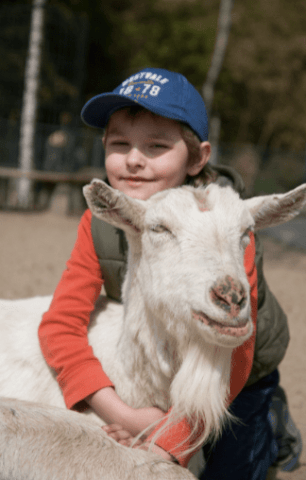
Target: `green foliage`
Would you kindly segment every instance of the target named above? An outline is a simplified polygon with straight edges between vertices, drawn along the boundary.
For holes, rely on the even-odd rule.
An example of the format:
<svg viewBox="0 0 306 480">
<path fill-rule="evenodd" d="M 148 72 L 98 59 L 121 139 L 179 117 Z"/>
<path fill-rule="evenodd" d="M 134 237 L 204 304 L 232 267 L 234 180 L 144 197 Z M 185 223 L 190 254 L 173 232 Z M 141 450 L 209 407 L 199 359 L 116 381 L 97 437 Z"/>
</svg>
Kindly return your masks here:
<svg viewBox="0 0 306 480">
<path fill-rule="evenodd" d="M 216 87 L 213 109 L 221 118 L 221 141 L 260 144 L 264 147 L 304 150 L 305 146 L 306 128 L 306 34 L 305 26 L 306 10 L 306 0 L 284 0 L 235 0 L 232 17 L 233 21 L 224 65 Z M 200 92 L 209 69 L 216 36 L 220 0 L 49 0 L 48 5 L 58 9 L 68 26 L 73 22 L 71 16 L 86 16 L 88 20 L 87 61 L 85 67 L 80 65 L 84 72 L 83 92 L 76 109 L 82 101 L 98 93 L 111 90 L 130 74 L 143 67 L 152 66 L 166 68 L 183 73 Z M 14 91 L 20 95 L 22 91 L 22 75 L 28 41 L 26 29 L 17 15 L 12 23 L 6 22 L 0 35 L 0 94 L 3 99 L 8 98 L 9 82 L 4 81 L 5 72 L 15 80 Z M 55 56 L 45 54 L 42 80 L 41 101 L 47 106 L 53 104 L 55 99 L 70 98 L 76 105 L 76 98 L 79 94 L 74 85 L 74 78 L 66 78 L 57 68 Z M 19 41 L 22 33 L 23 47 L 17 51 L 10 39 L 15 38 Z M 62 33 L 55 25 L 51 38 L 59 42 Z M 32 3 L 28 0 L 23 3 Z"/>
<path fill-rule="evenodd" d="M 181 2 L 169 3 L 165 9 L 165 3 L 155 0 L 142 1 L 142 8 L 132 12 L 127 12 L 126 17 L 122 25 L 122 33 L 127 46 L 125 54 L 130 56 L 130 67 L 135 70 L 147 66 L 159 67 L 181 72 L 194 84 L 196 88 L 201 89 L 209 67 L 216 29 L 216 23 L 218 12 L 218 3 L 214 2 L 214 8 L 209 9 L 205 6 L 203 1 Z"/>
<path fill-rule="evenodd" d="M 227 142 L 245 142 L 258 143 L 265 147 L 279 148 L 304 149 L 306 134 L 305 114 L 306 110 L 306 37 L 305 33 L 306 3 L 302 0 L 291 3 L 286 0 L 260 0 L 256 2 L 249 0 L 234 0 L 233 21 L 225 62 L 216 88 L 213 108 L 220 115 L 222 127 L 221 140 Z M 112 27 L 110 38 L 112 57 L 111 65 L 118 74 L 118 83 L 130 73 L 147 66 L 161 67 L 181 72 L 201 91 L 210 65 L 216 34 L 220 0 L 167 0 L 127 0 L 120 2 L 112 0 L 102 2 Z M 121 65 L 121 76 L 118 67 L 118 58 Z"/>
<path fill-rule="evenodd" d="M 222 137 L 224 141 L 251 142 L 274 148 L 304 149 L 306 134 L 305 114 L 306 110 L 306 34 L 305 27 L 306 5 L 304 1 L 298 0 L 292 3 L 285 0 L 260 0 L 256 2 L 236 0 L 233 13 L 233 24 L 225 63 L 217 89 L 215 107 L 220 112 L 223 128 Z M 227 100 L 230 95 L 234 101 Z"/>
<path fill-rule="evenodd" d="M 18 109 L 21 103 L 23 84 L 25 62 L 27 51 L 27 44 L 23 41 L 28 38 L 29 32 L 30 8 L 26 5 L 15 5 L 15 14 L 17 14 L 17 19 L 13 14 L 12 10 L 9 6 L 3 5 L 0 8 L 0 101 L 0 108 L 3 116 L 10 112 L 11 109 Z"/>
<path fill-rule="evenodd" d="M 80 77 L 77 65 L 80 61 L 78 55 L 82 47 L 78 42 L 84 26 L 78 17 L 62 4 L 55 6 L 47 4 L 44 17 L 44 35 L 42 47 L 40 78 L 38 120 L 43 122 L 52 120 L 57 121 L 60 113 L 66 109 L 71 111 L 80 95 Z M 13 2 L 0 4 L 0 116 L 15 121 L 20 118 L 24 86 L 25 69 L 28 52 L 32 9 L 32 2 L 28 1 L 21 4 Z"/>
</svg>

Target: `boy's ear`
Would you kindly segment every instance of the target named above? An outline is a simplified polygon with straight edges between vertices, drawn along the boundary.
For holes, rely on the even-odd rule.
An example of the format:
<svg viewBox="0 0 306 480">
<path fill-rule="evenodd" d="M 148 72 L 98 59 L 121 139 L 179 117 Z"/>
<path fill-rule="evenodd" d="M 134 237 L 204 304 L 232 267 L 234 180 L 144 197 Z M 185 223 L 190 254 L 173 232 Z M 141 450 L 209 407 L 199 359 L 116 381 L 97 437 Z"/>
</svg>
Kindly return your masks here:
<svg viewBox="0 0 306 480">
<path fill-rule="evenodd" d="M 285 194 L 278 194 L 255 197 L 245 200 L 244 201 L 255 221 L 255 229 L 257 230 L 279 225 L 292 219 L 300 213 L 304 206 L 306 206 L 306 184 L 304 184 Z"/>
<path fill-rule="evenodd" d="M 187 170 L 188 175 L 193 176 L 197 175 L 204 167 L 207 163 L 209 160 L 211 153 L 211 144 L 207 141 L 200 143 L 200 156 L 199 160 L 188 167 L 188 172 Z"/>
<path fill-rule="evenodd" d="M 114 189 L 99 179 L 93 179 L 91 183 L 83 187 L 83 192 L 87 202 L 88 206 L 93 214 L 98 218 L 123 230 L 128 233 L 137 234 L 142 230 L 143 226 L 145 211 L 145 202 L 141 200 L 131 198 L 118 190 Z"/>
</svg>

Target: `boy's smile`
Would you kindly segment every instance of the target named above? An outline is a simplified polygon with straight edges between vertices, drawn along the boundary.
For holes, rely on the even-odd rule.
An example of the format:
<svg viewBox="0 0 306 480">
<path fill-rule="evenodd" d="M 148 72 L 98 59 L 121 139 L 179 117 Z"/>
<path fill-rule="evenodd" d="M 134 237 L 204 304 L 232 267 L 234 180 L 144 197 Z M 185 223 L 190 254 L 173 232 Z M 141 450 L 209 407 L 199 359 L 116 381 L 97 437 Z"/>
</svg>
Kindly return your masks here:
<svg viewBox="0 0 306 480">
<path fill-rule="evenodd" d="M 125 108 L 114 113 L 110 119 L 103 142 L 105 147 L 106 157 L 105 163 L 108 179 L 112 187 L 116 188 L 131 197 L 145 200 L 157 192 L 183 184 L 187 174 L 191 174 L 191 168 L 188 164 L 188 148 L 182 137 L 180 126 L 176 121 L 152 114 L 145 111 L 132 116 Z"/>
</svg>

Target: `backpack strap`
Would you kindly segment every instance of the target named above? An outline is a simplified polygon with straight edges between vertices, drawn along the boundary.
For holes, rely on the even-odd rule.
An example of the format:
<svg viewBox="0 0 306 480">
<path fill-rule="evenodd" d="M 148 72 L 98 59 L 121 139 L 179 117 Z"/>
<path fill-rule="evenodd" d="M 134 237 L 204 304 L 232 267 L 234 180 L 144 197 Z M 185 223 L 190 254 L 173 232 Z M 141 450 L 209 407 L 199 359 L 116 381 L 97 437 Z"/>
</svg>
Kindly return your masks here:
<svg viewBox="0 0 306 480">
<path fill-rule="evenodd" d="M 230 186 L 236 191 L 237 191 L 242 198 L 245 198 L 245 188 L 243 180 L 240 174 L 236 170 L 231 167 L 223 165 L 214 165 L 210 167 L 217 172 L 217 178 L 215 183 L 221 186 Z"/>
<path fill-rule="evenodd" d="M 127 265 L 127 253 L 128 247 L 124 232 L 120 229 L 113 226 L 93 216 L 92 215 L 91 227 L 91 231 L 95 250 L 98 258 L 105 283 L 104 284 L 105 289 L 108 296 L 117 301 L 121 302 L 121 288 L 125 276 Z"/>
</svg>

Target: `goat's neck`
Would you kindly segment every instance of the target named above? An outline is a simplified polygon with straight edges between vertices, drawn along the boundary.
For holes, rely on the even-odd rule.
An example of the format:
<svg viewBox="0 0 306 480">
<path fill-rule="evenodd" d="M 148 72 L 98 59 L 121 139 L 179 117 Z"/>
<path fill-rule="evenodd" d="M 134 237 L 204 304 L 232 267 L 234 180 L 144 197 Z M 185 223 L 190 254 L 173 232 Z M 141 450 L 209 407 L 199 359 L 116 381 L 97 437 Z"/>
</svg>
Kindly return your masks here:
<svg viewBox="0 0 306 480">
<path fill-rule="evenodd" d="M 125 348 L 133 352 L 134 358 L 134 362 L 147 362 L 149 368 L 169 378 L 173 376 L 174 372 L 174 364 L 176 360 L 175 353 L 177 349 L 176 343 L 165 331 L 162 324 L 146 306 L 139 285 L 134 285 L 133 289 L 129 290 L 129 294 L 124 304 L 124 323 L 121 341 L 125 343 Z"/>
<path fill-rule="evenodd" d="M 145 280 L 140 273 L 141 251 L 141 245 L 129 242 L 130 246 L 129 250 L 127 274 L 123 286 L 124 319 L 123 326 L 123 330 L 120 342 L 121 348 L 121 352 L 129 351 L 131 356 L 127 367 L 134 371 L 138 370 L 143 370 L 140 365 L 146 364 L 146 376 L 150 371 L 155 378 L 159 376 L 161 381 L 166 381 L 171 382 L 177 368 L 177 359 L 175 353 L 177 350 L 177 346 L 174 340 L 166 333 L 162 323 L 156 314 L 150 308 L 150 303 L 146 298 L 144 291 L 144 284 Z"/>
<path fill-rule="evenodd" d="M 162 320 L 162 314 L 169 316 L 169 312 L 154 312 L 150 303 L 143 291 L 144 278 L 139 278 L 139 271 L 140 255 L 131 248 L 128 272 L 123 286 L 124 308 L 124 322 L 120 345 L 121 357 L 124 363 L 127 374 L 133 379 L 138 378 L 137 382 L 146 389 L 148 381 L 155 391 L 169 391 L 169 396 L 166 400 L 167 406 L 172 405 L 177 414 L 191 417 L 195 414 L 205 420 L 209 431 L 219 432 L 220 425 L 226 416 L 226 402 L 229 391 L 230 371 L 232 349 L 220 347 L 207 343 L 192 331 L 184 319 L 174 319 L 171 326 L 172 335 L 165 327 L 171 318 Z"/>
</svg>

